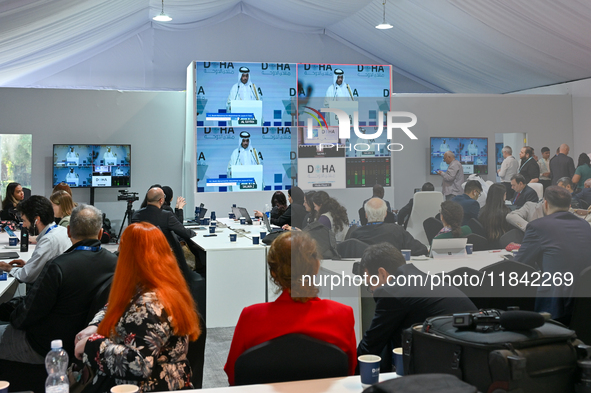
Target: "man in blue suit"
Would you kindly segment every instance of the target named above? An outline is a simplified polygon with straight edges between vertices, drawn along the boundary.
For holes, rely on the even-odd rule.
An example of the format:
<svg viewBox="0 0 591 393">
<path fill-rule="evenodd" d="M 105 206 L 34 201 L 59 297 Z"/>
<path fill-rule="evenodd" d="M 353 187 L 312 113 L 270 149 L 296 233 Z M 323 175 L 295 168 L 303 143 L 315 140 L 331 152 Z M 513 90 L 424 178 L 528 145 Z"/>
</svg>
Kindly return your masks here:
<svg viewBox="0 0 591 393">
<path fill-rule="evenodd" d="M 538 312 L 549 312 L 553 318 L 567 324 L 570 320 L 572 314 L 573 302 L 572 296 L 574 285 L 566 286 L 564 282 L 568 274 L 572 274 L 572 278 L 576 281 L 581 271 L 591 265 L 589 257 L 591 253 L 591 228 L 589 223 L 568 212 L 571 201 L 571 195 L 566 189 L 556 186 L 551 186 L 546 189 L 544 196 L 544 209 L 546 216 L 539 218 L 528 223 L 521 247 L 515 258 L 519 261 L 541 269 L 544 274 L 551 274 L 548 281 L 544 275 L 537 283 L 539 284 L 535 307 Z M 559 275 L 562 279 L 563 285 L 556 285 Z M 543 286 L 544 282 L 551 286 Z"/>
</svg>

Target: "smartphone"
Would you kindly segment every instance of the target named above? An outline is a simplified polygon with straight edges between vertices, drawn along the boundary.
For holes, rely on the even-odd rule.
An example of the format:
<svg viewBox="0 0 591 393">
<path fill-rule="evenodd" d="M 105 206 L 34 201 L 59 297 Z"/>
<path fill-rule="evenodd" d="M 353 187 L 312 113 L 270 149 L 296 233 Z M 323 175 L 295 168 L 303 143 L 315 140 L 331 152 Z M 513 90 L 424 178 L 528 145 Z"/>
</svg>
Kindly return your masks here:
<svg viewBox="0 0 591 393">
<path fill-rule="evenodd" d="M 203 235 L 203 237 L 210 237 L 217 236 L 217 234 L 207 234 Z"/>
</svg>

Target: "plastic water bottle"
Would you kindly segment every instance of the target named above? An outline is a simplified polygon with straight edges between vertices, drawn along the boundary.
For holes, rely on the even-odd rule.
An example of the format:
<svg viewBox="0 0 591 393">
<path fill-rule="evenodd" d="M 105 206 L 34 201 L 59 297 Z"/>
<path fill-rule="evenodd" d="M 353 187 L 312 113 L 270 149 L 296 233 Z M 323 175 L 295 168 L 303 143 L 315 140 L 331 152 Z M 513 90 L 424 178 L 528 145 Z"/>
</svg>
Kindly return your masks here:
<svg viewBox="0 0 591 393">
<path fill-rule="evenodd" d="M 198 224 L 200 224 L 199 219 L 200 221 L 200 207 L 195 207 L 195 216 L 194 220 L 197 221 Z"/>
<path fill-rule="evenodd" d="M 69 382 L 66 372 L 67 374 L 68 361 L 69 361 L 67 352 L 63 349 L 62 340 L 53 340 L 51 343 L 51 350 L 47 355 L 45 359 L 45 363 L 48 374 L 45 384 L 45 393 L 69 393 Z"/>
<path fill-rule="evenodd" d="M 270 206 L 269 204 L 265 204 L 265 215 L 268 217 L 266 218 L 270 218 Z"/>
<path fill-rule="evenodd" d="M 212 211 L 211 214 L 211 221 L 215 221 L 216 219 L 216 215 L 215 211 Z"/>
</svg>

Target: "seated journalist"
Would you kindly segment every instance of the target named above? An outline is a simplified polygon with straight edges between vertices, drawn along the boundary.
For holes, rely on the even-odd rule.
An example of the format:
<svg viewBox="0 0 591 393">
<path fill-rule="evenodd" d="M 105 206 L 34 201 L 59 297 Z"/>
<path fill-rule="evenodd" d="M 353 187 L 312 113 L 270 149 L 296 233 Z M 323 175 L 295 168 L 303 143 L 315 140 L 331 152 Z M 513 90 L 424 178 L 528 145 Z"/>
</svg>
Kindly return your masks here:
<svg viewBox="0 0 591 393">
<path fill-rule="evenodd" d="M 349 373 L 353 375 L 357 362 L 353 312 L 351 307 L 329 300 L 317 298 L 318 290 L 307 280 L 303 280 L 301 276 L 308 275 L 312 277 L 318 273 L 320 264 L 315 242 L 307 233 L 296 231 L 283 233 L 274 240 L 268 253 L 267 260 L 271 277 L 282 294 L 273 302 L 257 304 L 245 308 L 242 312 L 235 329 L 225 369 L 230 385 L 234 385 L 234 368 L 237 358 L 248 349 L 277 337 L 293 333 L 300 333 L 336 345 L 349 356 Z"/>
</svg>

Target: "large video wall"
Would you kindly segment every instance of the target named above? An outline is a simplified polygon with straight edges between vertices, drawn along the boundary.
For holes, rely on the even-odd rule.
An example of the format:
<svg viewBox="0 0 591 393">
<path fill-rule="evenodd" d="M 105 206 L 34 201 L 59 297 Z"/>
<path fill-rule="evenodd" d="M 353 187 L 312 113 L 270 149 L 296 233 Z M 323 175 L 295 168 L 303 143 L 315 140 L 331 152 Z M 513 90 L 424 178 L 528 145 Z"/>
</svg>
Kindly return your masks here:
<svg viewBox="0 0 591 393">
<path fill-rule="evenodd" d="M 305 189 L 372 187 L 376 182 L 388 187 L 391 183 L 390 164 L 391 147 L 385 131 L 385 116 L 390 107 L 391 66 L 381 65 L 360 65 L 275 63 L 214 62 L 195 62 L 195 88 L 197 179 L 198 192 L 218 192 L 260 190 L 285 190 L 296 184 Z M 343 138 L 339 131 L 338 114 L 334 110 L 342 111 L 356 127 L 352 128 L 348 138 Z M 375 135 L 380 125 L 384 128 L 380 135 Z"/>
</svg>

